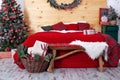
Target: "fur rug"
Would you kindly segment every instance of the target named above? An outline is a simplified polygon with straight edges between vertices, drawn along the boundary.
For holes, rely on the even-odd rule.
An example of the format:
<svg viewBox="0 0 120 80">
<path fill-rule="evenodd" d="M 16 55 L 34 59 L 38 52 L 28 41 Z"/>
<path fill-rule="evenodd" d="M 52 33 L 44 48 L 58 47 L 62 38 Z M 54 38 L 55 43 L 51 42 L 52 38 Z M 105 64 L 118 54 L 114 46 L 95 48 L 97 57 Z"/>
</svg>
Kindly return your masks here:
<svg viewBox="0 0 120 80">
<path fill-rule="evenodd" d="M 93 60 L 97 58 L 101 55 L 103 55 L 104 52 L 105 54 L 105 60 L 107 60 L 107 54 L 108 46 L 106 42 L 86 42 L 78 40 L 74 41 L 73 40 L 70 44 L 83 46 L 85 48 L 86 52 L 91 58 L 92 60 L 93 58 Z"/>
</svg>

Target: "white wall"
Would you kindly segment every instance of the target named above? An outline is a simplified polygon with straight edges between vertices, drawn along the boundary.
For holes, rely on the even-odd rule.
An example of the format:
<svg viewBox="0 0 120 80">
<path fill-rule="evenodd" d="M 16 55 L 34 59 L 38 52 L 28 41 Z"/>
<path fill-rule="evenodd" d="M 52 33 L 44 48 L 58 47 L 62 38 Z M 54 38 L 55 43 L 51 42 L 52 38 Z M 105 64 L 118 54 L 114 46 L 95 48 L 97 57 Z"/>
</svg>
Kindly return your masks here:
<svg viewBox="0 0 120 80">
<path fill-rule="evenodd" d="M 18 4 L 22 5 L 21 6 L 21 10 L 24 11 L 24 0 L 16 0 Z"/>
<path fill-rule="evenodd" d="M 107 6 L 109 6 L 107 7 L 112 6 L 118 14 L 120 17 L 120 5 L 119 7 L 120 3 L 120 0 L 107 0 Z M 120 44 L 120 20 L 118 20 L 119 29 L 118 34 L 119 34 L 118 37 L 118 41 Z"/>
</svg>

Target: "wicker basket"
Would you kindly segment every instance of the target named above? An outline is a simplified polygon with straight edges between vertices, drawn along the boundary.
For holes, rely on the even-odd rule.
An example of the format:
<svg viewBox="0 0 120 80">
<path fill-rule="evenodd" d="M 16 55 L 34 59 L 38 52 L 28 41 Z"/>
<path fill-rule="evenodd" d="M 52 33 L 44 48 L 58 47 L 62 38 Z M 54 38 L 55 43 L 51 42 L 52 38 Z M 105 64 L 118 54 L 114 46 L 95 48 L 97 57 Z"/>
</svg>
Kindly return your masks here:
<svg viewBox="0 0 120 80">
<path fill-rule="evenodd" d="M 29 72 L 33 73 L 37 73 L 42 72 L 47 70 L 49 64 L 50 63 L 42 59 L 40 60 L 33 60 L 25 59 L 21 58 L 22 62 L 25 67 L 25 69 Z"/>
</svg>

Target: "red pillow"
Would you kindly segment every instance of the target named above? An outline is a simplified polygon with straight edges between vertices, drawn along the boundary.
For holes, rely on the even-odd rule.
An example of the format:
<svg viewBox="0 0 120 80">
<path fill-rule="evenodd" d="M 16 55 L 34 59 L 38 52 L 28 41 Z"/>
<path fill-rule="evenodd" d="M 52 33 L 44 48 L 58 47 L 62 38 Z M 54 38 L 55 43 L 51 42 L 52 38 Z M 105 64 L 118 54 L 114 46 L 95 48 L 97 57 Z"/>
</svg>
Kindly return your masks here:
<svg viewBox="0 0 120 80">
<path fill-rule="evenodd" d="M 85 30 L 90 29 L 90 25 L 87 23 L 78 23 L 79 28 L 78 26 L 79 30 Z"/>
<path fill-rule="evenodd" d="M 68 31 L 69 30 L 78 30 L 79 28 L 78 29 L 78 24 L 67 24 L 65 25 Z"/>
<path fill-rule="evenodd" d="M 64 22 L 59 22 L 59 23 L 52 25 L 52 29 L 55 30 L 66 30 L 66 26 L 62 23 Z"/>
</svg>

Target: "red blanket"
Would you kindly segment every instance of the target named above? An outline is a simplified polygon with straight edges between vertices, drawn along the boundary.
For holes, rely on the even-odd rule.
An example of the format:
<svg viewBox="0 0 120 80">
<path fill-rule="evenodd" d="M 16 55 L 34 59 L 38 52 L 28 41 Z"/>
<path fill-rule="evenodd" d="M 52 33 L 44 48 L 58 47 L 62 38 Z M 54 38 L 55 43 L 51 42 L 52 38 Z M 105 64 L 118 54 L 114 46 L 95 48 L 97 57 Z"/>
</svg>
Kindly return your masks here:
<svg viewBox="0 0 120 80">
<path fill-rule="evenodd" d="M 105 41 L 107 42 L 109 46 L 108 55 L 108 61 L 111 66 L 117 66 L 119 61 L 120 55 L 120 45 L 111 37 L 107 35 L 101 35 L 101 33 L 89 35 L 83 35 L 83 33 L 81 32 L 68 33 L 52 32 L 39 32 L 34 34 L 33 34 L 28 37 L 23 44 L 27 46 L 28 47 L 29 47 L 33 46 L 36 40 L 39 40 L 45 42 L 49 44 L 54 43 L 70 43 L 71 41 L 78 40 L 90 42 L 95 42 L 100 41 L 98 42 Z"/>
<path fill-rule="evenodd" d="M 100 33 L 96 34 L 89 35 L 85 35 L 81 32 L 76 32 L 70 33 L 72 32 L 67 33 L 53 32 L 38 32 L 38 33 L 30 35 L 25 41 L 23 44 L 29 47 L 33 46 L 36 40 L 38 40 L 48 43 L 48 44 L 53 43 L 69 43 L 75 40 L 79 40 L 84 41 L 93 42 L 100 41 L 98 42 L 105 41 L 104 37 L 103 36 L 102 37 Z"/>
<path fill-rule="evenodd" d="M 117 66 L 120 58 L 120 44 L 119 44 L 110 36 L 106 34 L 103 34 L 103 36 L 104 36 L 106 41 L 109 46 L 108 51 L 108 61 L 111 66 Z"/>
</svg>

